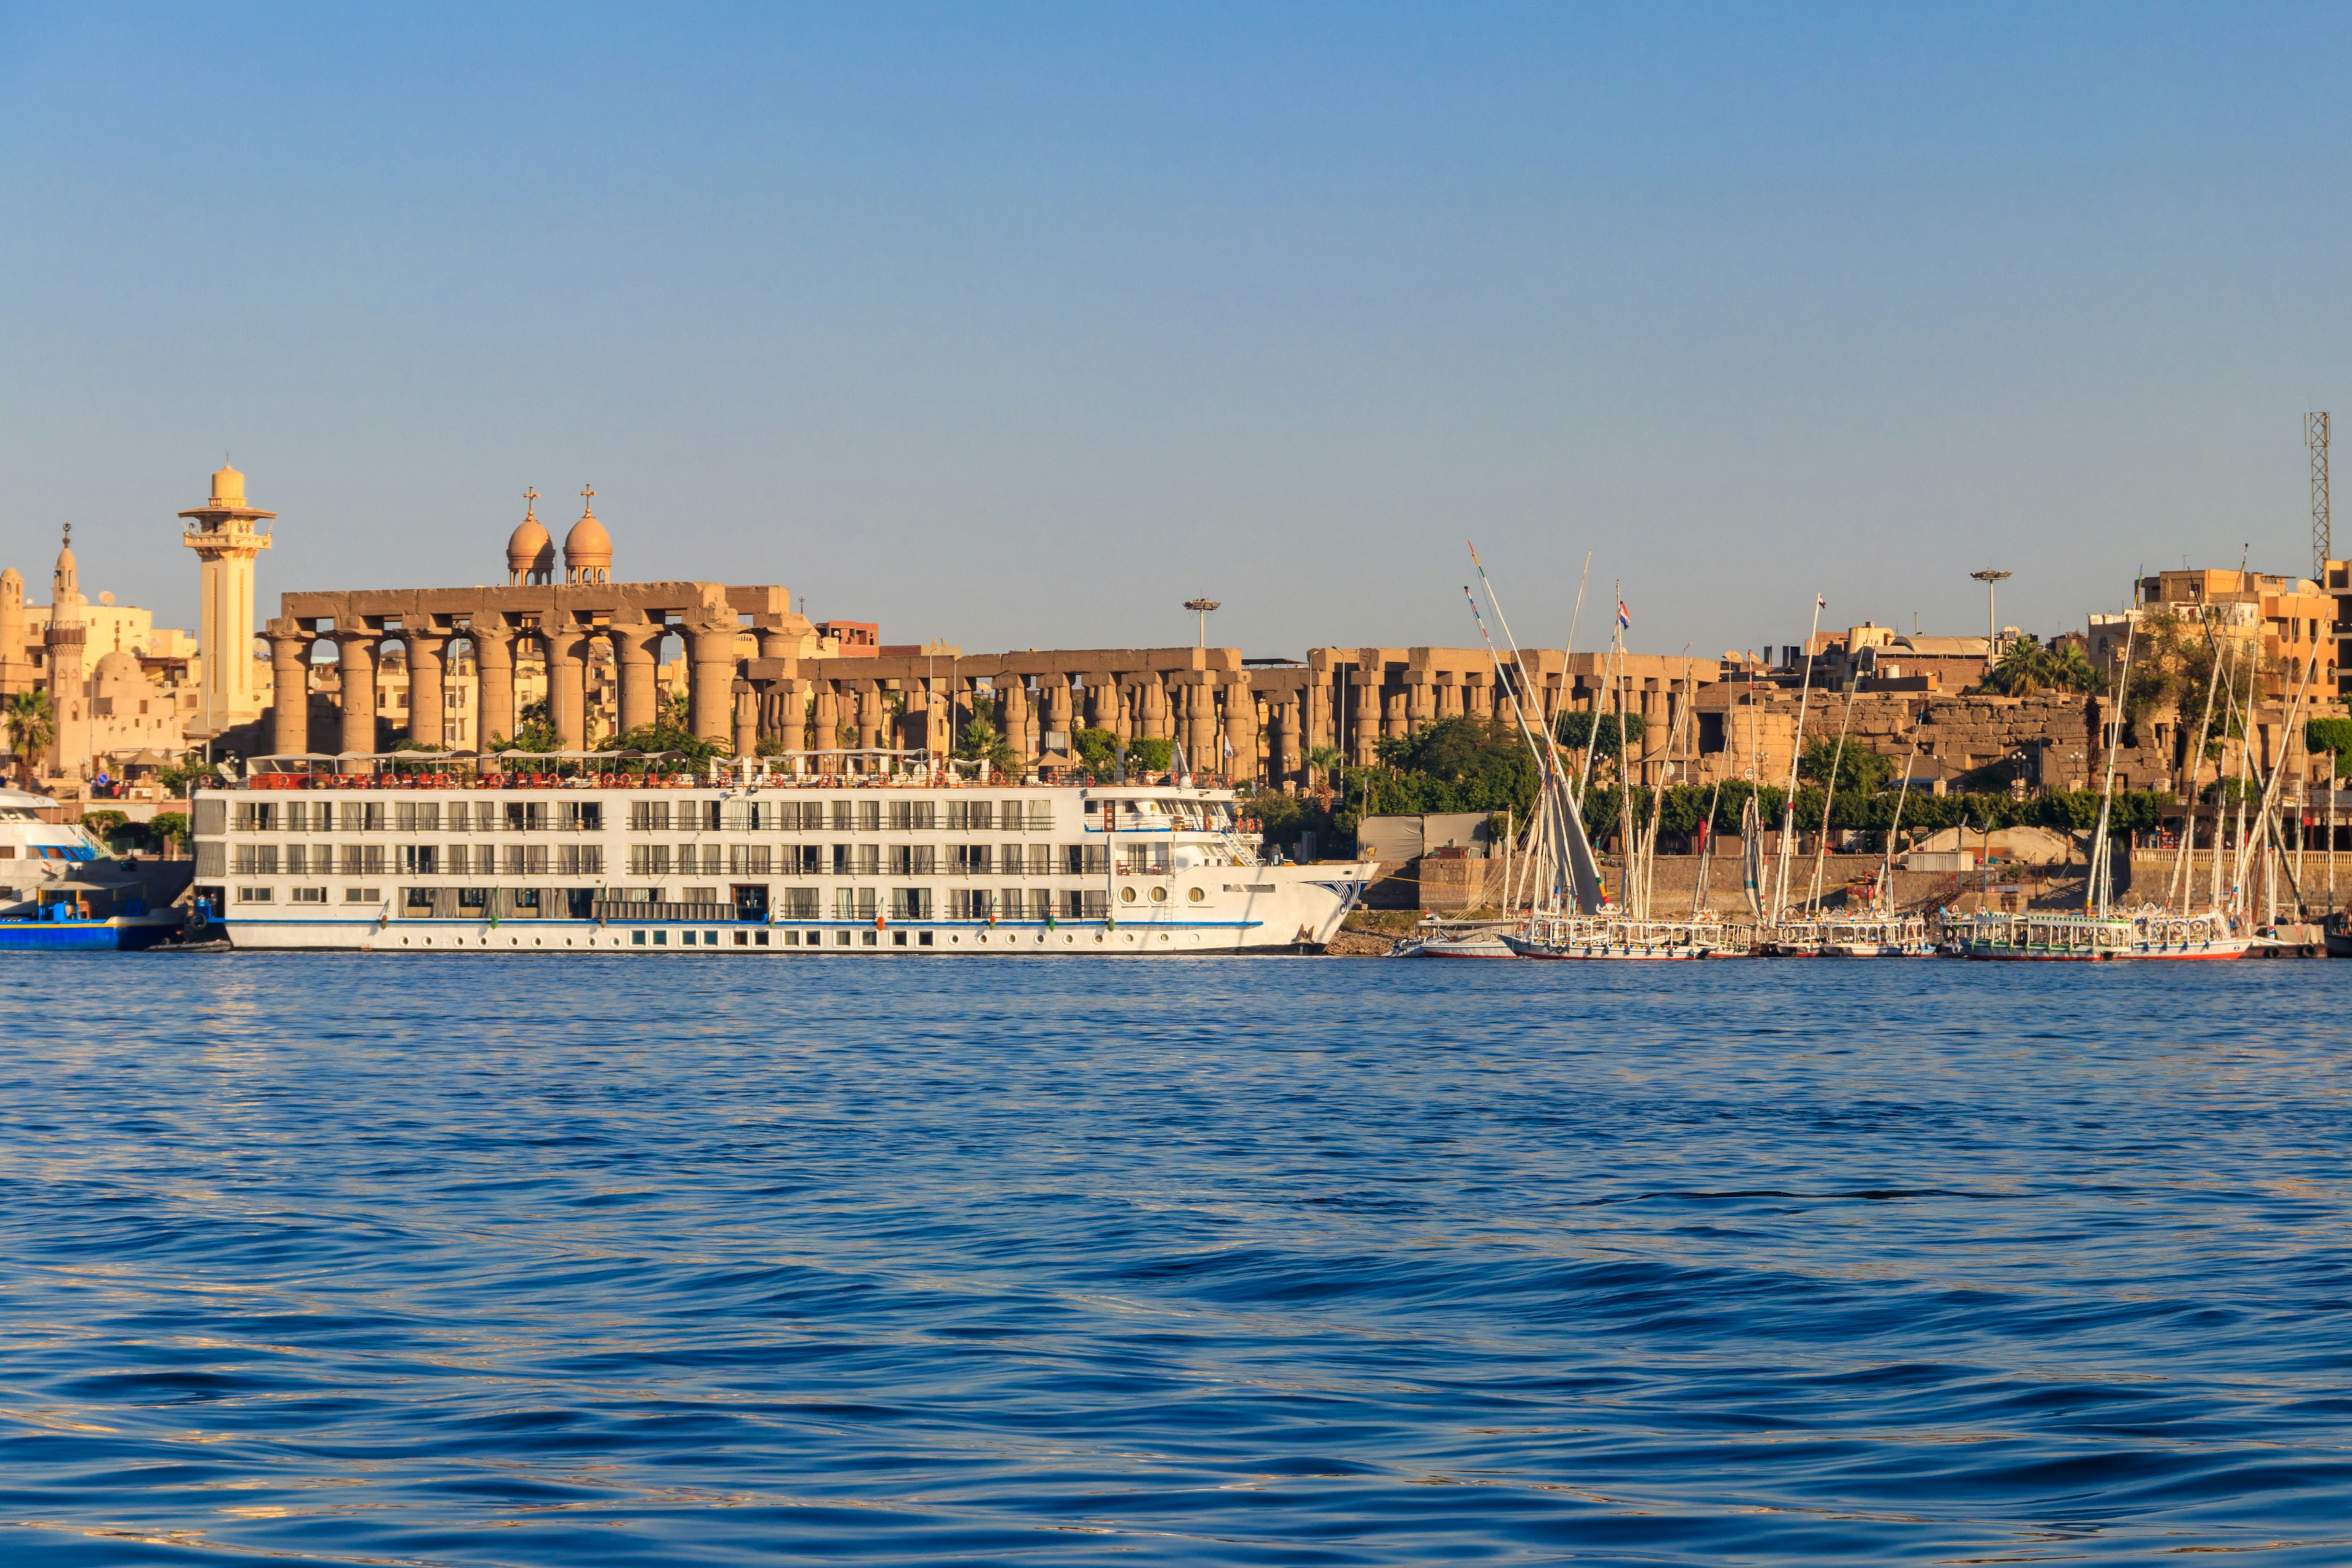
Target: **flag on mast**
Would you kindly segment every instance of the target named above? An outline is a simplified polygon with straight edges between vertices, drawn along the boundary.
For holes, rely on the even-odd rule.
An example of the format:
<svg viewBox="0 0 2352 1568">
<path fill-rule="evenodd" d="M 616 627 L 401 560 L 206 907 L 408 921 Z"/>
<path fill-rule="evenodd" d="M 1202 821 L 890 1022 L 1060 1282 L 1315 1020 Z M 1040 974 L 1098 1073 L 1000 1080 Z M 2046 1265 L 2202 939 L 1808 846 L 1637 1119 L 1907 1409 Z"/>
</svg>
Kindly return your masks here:
<svg viewBox="0 0 2352 1568">
<path fill-rule="evenodd" d="M 1631 620 L 1630 612 L 1622 597 L 1620 596 L 1617 606 L 1617 624 L 1621 629 L 1630 628 Z"/>
</svg>

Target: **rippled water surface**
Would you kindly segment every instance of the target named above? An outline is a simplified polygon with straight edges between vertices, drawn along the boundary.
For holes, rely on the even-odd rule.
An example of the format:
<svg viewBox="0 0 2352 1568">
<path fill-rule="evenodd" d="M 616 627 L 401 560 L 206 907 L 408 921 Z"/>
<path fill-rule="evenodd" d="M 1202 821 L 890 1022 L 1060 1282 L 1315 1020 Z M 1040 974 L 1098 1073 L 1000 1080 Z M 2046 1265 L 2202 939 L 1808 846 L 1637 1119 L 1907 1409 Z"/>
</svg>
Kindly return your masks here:
<svg viewBox="0 0 2352 1568">
<path fill-rule="evenodd" d="M 1627 966 L 1344 961 L 645 960 L 153 955 L 0 965 L 0 1559 L 11 1563 L 652 1563 L 808 1561 L 1135 1563 L 2053 1562 L 2215 1553 L 2270 1563 L 2352 1560 L 2352 1229 L 2347 1229 L 2347 963 L 2024 969 L 1938 962 Z"/>
</svg>

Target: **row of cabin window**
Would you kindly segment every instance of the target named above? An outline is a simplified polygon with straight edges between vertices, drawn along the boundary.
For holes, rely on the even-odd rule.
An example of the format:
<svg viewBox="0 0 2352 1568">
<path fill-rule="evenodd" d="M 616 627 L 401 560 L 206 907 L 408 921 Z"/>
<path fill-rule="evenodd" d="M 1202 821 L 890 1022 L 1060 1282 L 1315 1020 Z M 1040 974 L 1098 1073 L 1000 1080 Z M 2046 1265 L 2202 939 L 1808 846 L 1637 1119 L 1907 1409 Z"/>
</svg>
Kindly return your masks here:
<svg viewBox="0 0 2352 1568">
<path fill-rule="evenodd" d="M 918 831 L 951 830 L 1050 831 L 1054 825 L 1052 801 L 1043 799 L 995 801 L 852 800 L 795 801 L 631 800 L 627 822 L 632 832 L 708 831 Z M 599 832 L 604 827 L 604 802 L 552 800 L 253 800 L 234 802 L 233 825 L 237 832 L 436 831 L 461 832 L 531 831 Z"/>
<path fill-rule="evenodd" d="M 596 801 L 348 800 L 236 801 L 233 820 L 236 831 L 311 833 L 369 831 L 434 832 L 550 831 L 600 832 L 604 826 L 604 804 Z"/>
<path fill-rule="evenodd" d="M 1100 920 L 1108 912 L 1108 896 L 1102 889 L 987 889 L 947 890 L 942 905 L 929 888 L 889 888 L 885 903 L 880 890 L 871 888 L 838 888 L 834 893 L 834 917 L 838 920 L 866 921 L 886 915 L 889 920 L 923 921 L 930 919 L 1038 921 L 1055 919 Z M 786 903 L 782 913 L 788 919 L 814 918 L 814 909 L 803 913 L 803 904 Z M 816 889 L 787 889 L 787 898 L 805 892 L 813 903 Z"/>
<path fill-rule="evenodd" d="M 945 873 L 956 876 L 1099 876 L 1110 868 L 1107 848 L 1091 845 L 970 845 L 939 846 L 865 844 L 793 845 L 689 843 L 629 845 L 629 875 L 933 876 Z M 317 845 L 211 842 L 197 845 L 198 876 L 377 875 L 392 872 L 439 876 L 568 874 L 604 875 L 604 851 L 599 844 Z M 1166 845 L 1129 845 L 1122 857 L 1130 873 L 1166 873 L 1170 865 Z"/>
<path fill-rule="evenodd" d="M 409 887 L 402 889 L 400 907 L 404 919 L 589 920 L 600 917 L 598 889 L 485 887 Z M 1101 920 L 1108 910 L 1108 896 L 1099 889 L 1066 890 L 1013 888 L 1000 889 L 952 889 L 944 894 L 944 918 L 958 920 L 1045 921 L 1055 919 Z M 889 920 L 921 921 L 938 918 L 941 903 L 929 888 L 897 888 L 882 890 L 868 887 L 835 889 L 832 906 L 835 919 L 866 921 L 885 916 Z M 775 916 L 784 920 L 817 920 L 824 905 L 816 888 L 790 888 L 778 891 Z M 276 889 L 265 887 L 239 887 L 235 894 L 238 903 L 276 902 Z M 310 887 L 288 889 L 289 903 L 325 903 L 327 889 Z M 345 902 L 371 904 L 382 901 L 379 889 L 344 889 Z M 606 919 L 627 920 L 627 906 L 605 902 L 600 913 Z M 691 889 L 707 895 L 696 906 L 715 908 L 715 889 Z"/>
<path fill-rule="evenodd" d="M 323 904 L 328 902 L 328 889 L 313 886 L 288 889 L 288 902 L 301 904 Z M 276 889 L 267 886 L 240 887 L 236 889 L 236 901 L 239 903 L 268 903 L 276 901 Z M 343 889 L 342 900 L 345 903 L 373 905 L 382 903 L 381 889 L 348 887 Z"/>
<path fill-rule="evenodd" d="M 600 876 L 604 873 L 604 847 L 593 844 L 474 845 L 291 844 L 198 844 L 196 876 L 293 876 L 323 875 L 370 876 L 398 872 L 425 875 L 503 874 L 508 875 L 569 874 Z"/>
<path fill-rule="evenodd" d="M 628 826 L 635 832 L 702 830 L 808 832 L 967 830 L 1050 831 L 1054 825 L 1053 803 L 1048 799 L 950 801 L 838 798 L 831 800 L 631 800 Z"/>
<path fill-rule="evenodd" d="M 731 874 L 842 877 L 923 876 L 1080 876 L 1106 874 L 1110 867 L 1107 850 L 1102 846 L 1029 844 L 933 846 L 918 844 L 744 845 L 640 843 L 629 845 L 628 875 L 717 874 L 722 867 Z M 1130 869 L 1167 869 L 1166 845 L 1129 847 Z"/>
</svg>

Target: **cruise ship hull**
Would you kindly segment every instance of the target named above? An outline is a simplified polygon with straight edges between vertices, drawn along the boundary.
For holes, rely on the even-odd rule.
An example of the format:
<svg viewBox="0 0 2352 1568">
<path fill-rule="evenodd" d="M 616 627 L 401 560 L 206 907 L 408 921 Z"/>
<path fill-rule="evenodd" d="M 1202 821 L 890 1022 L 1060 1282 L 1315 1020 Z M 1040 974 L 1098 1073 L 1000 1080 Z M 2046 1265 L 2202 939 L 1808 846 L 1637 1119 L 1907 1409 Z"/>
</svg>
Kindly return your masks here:
<svg viewBox="0 0 2352 1568">
<path fill-rule="evenodd" d="M 1289 864 L 1263 861 L 1233 792 L 1178 785 L 961 785 L 882 779 L 826 787 L 741 778 L 625 789 L 457 782 L 454 787 L 391 787 L 317 775 L 198 795 L 194 803 L 198 900 L 232 947 L 245 950 L 657 954 L 1170 956 L 1318 950 L 1333 939 L 1377 868 L 1370 863 Z"/>
<path fill-rule="evenodd" d="M 234 918 L 219 922 L 233 947 L 247 950 L 499 952 L 699 953 L 836 955 L 1160 956 L 1315 952 L 1329 942 L 1346 910 L 1333 916 L 1291 921 L 1268 910 L 1269 919 L 1223 924 L 1084 922 L 814 922 L 507 921 L 501 921 Z"/>
</svg>

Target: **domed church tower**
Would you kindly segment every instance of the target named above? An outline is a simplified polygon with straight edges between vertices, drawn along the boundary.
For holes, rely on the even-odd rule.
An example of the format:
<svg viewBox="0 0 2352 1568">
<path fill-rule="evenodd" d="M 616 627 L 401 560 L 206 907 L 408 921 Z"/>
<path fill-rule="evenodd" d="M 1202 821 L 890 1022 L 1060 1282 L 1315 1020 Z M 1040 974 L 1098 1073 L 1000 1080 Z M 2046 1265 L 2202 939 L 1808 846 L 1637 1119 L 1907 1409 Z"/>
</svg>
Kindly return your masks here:
<svg viewBox="0 0 2352 1568">
<path fill-rule="evenodd" d="M 555 562 L 555 549 L 551 534 L 535 517 L 535 503 L 538 494 L 534 487 L 526 491 L 527 516 L 510 536 L 507 549 L 509 585 L 540 585 L 551 584 Z"/>
<path fill-rule="evenodd" d="M 613 551 L 611 537 L 593 511 L 593 486 L 583 487 L 583 513 L 568 532 L 564 546 L 566 583 L 583 584 L 609 583 Z"/>
</svg>

